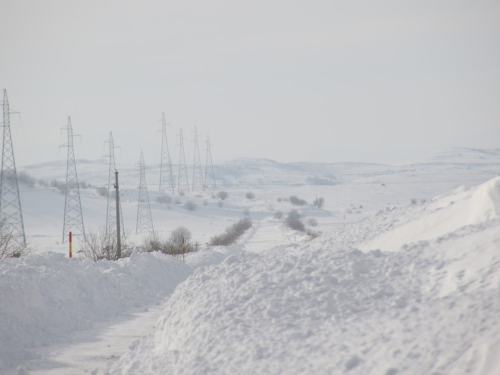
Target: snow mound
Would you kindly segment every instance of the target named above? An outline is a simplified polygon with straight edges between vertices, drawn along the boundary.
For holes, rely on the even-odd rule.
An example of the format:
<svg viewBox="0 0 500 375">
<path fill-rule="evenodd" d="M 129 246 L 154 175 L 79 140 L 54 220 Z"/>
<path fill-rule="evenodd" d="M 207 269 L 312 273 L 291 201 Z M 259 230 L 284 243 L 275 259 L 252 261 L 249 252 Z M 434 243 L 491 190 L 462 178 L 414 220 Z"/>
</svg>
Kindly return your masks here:
<svg viewBox="0 0 500 375">
<path fill-rule="evenodd" d="M 227 257 L 219 264 L 200 267 L 175 290 L 157 324 L 155 334 L 142 339 L 109 370 L 110 374 L 284 374 L 334 374 L 347 373 L 351 375 L 384 374 L 453 374 L 496 375 L 500 366 L 500 327 L 498 323 L 500 275 L 500 222 L 497 211 L 500 179 L 494 179 L 472 190 L 460 189 L 425 206 L 392 209 L 356 224 L 347 225 L 310 242 L 290 244 L 257 252 L 240 251 Z M 384 230 L 389 249 L 400 249 L 402 228 L 419 240 L 400 251 L 358 250 L 361 241 L 373 238 Z"/>
<path fill-rule="evenodd" d="M 481 185 L 468 190 L 460 188 L 448 195 L 435 198 L 430 204 L 425 207 L 421 218 L 417 219 L 385 233 L 359 246 L 360 249 L 366 251 L 374 249 L 379 249 L 383 251 L 398 251 L 405 245 L 435 239 L 446 235 L 466 226 L 479 224 L 499 217 L 500 211 L 500 176 Z"/>
<path fill-rule="evenodd" d="M 36 348 L 69 339 L 72 332 L 85 330 L 92 327 L 95 322 L 113 318 L 135 307 L 162 301 L 165 296 L 172 293 L 177 284 L 188 277 L 192 269 L 177 259 L 157 253 L 147 254 L 133 253 L 131 257 L 114 262 L 102 261 L 98 262 L 70 260 L 61 254 L 47 253 L 14 259 L 0 259 L 0 370 L 37 357 Z"/>
</svg>

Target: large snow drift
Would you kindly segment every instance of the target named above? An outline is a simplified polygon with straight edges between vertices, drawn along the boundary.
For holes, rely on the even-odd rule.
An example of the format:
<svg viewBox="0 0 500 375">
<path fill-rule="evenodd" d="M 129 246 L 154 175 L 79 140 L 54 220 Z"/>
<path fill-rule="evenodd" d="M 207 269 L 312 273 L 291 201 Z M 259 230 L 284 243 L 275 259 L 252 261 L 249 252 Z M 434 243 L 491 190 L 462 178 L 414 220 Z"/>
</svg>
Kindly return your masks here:
<svg viewBox="0 0 500 375">
<path fill-rule="evenodd" d="M 475 189 L 454 193 L 423 206 L 390 210 L 356 224 L 349 225 L 309 243 L 286 245 L 258 253 L 242 253 L 231 255 L 220 264 L 200 268 L 177 288 L 168 302 L 154 334 L 142 340 L 109 371 L 113 374 L 199 374 L 203 373 L 276 374 L 430 374 L 497 374 L 500 367 L 499 285 L 500 265 L 500 221 L 496 218 L 498 207 L 498 178 Z M 388 252 L 378 250 L 362 252 L 356 249 L 361 241 L 373 238 L 385 231 L 384 238 L 391 239 L 412 226 L 419 229 L 416 243 Z"/>
<path fill-rule="evenodd" d="M 491 180 L 479 186 L 466 190 L 464 186 L 449 194 L 435 198 L 431 204 L 425 207 L 422 218 L 408 223 L 382 235 L 360 246 L 362 250 L 379 249 L 385 251 L 397 251 L 404 245 L 437 238 L 445 235 L 465 226 L 482 223 L 498 217 L 500 212 L 500 177 Z"/>
<path fill-rule="evenodd" d="M 71 339 L 71 332 L 88 329 L 96 322 L 115 317 L 135 306 L 158 303 L 167 295 L 173 292 L 176 285 L 190 275 L 192 268 L 174 258 L 160 254 L 135 254 L 117 262 L 102 261 L 95 263 L 89 260 L 83 261 L 71 260 L 61 254 L 49 253 L 14 259 L 1 259 L 0 264 L 0 370 L 38 356 L 35 348 Z"/>
</svg>

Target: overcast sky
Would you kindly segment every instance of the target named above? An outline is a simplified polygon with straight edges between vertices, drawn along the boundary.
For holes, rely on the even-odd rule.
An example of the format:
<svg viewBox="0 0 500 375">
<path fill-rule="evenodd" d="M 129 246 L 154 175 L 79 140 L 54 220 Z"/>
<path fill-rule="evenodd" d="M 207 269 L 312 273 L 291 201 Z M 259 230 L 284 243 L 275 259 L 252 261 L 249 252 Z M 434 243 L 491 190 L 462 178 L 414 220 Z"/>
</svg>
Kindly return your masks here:
<svg viewBox="0 0 500 375">
<path fill-rule="evenodd" d="M 427 150 L 461 146 L 492 148 L 500 146 L 500 0 L 410 1 L 336 0 L 314 1 L 111 1 L 97 0 L 75 1 L 0 0 L 0 88 L 7 88 L 12 108 L 22 113 L 11 120 L 17 164 L 22 165 L 65 158 L 65 151 L 58 146 L 66 141 L 60 130 L 71 115 L 74 131 L 83 137 L 75 141 L 77 158 L 99 159 L 107 152 L 104 142 L 112 130 L 115 142 L 122 149 L 116 154 L 119 162 L 136 163 L 143 148 L 147 165 L 159 163 L 159 120 L 163 111 L 172 126 L 169 130 L 170 151 L 174 162 L 178 160 L 179 127 L 184 130 L 187 161 L 192 161 L 192 130 L 197 126 L 202 142 L 209 132 L 215 163 L 238 157 L 260 157 L 283 161 L 366 161 L 385 162 L 415 155 Z"/>
</svg>

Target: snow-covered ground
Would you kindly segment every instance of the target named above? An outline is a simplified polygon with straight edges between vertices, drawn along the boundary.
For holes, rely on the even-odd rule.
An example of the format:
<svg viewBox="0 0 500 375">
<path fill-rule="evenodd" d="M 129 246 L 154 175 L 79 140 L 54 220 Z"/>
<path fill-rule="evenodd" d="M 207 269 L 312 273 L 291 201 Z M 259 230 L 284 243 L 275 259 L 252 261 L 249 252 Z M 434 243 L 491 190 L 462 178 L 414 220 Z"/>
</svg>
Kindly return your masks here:
<svg viewBox="0 0 500 375">
<path fill-rule="evenodd" d="M 0 260 L 0 368 L 3 373 L 62 374 L 202 374 L 207 373 L 290 374 L 498 374 L 500 370 L 500 331 L 498 316 L 500 309 L 500 178 L 500 150 L 456 149 L 389 166 L 372 164 L 282 164 L 269 161 L 243 159 L 218 166 L 222 187 L 230 196 L 219 209 L 211 192 L 191 193 L 180 200 L 195 200 L 200 207 L 192 213 L 179 205 L 151 203 L 155 228 L 166 236 L 176 226 L 185 225 L 202 244 L 242 217 L 247 208 L 255 224 L 233 247 L 204 248 L 183 260 L 156 254 L 137 254 L 117 262 L 72 261 L 65 257 L 66 245 L 60 245 L 64 197 L 52 189 L 21 188 L 28 236 L 37 249 L 34 255 L 19 259 Z M 310 202 L 321 196 L 327 201 L 322 210 L 309 205 L 296 207 L 307 218 L 317 219 L 322 236 L 313 240 L 284 226 L 273 214 L 295 208 L 285 199 L 293 194 Z M 104 223 L 106 200 L 91 189 L 83 189 L 82 202 L 87 228 L 96 228 Z M 133 228 L 136 205 L 135 175 L 123 173 L 125 226 Z M 106 185 L 106 164 L 86 163 L 79 170 L 79 178 L 95 186 Z M 38 178 L 63 178 L 64 168 L 48 165 L 25 169 Z M 155 169 L 148 176 L 151 200 L 160 193 L 154 191 Z M 245 192 L 253 190 L 256 199 L 245 199 Z"/>
</svg>

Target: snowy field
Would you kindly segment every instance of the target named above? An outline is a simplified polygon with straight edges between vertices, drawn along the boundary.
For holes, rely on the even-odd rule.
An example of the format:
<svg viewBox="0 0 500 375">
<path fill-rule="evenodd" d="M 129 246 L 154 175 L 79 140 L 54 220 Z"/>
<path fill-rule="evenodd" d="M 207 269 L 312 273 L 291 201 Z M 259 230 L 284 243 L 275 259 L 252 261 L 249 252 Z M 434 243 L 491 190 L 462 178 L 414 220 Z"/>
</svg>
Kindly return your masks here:
<svg viewBox="0 0 500 375">
<path fill-rule="evenodd" d="M 229 197 L 220 208 L 212 192 L 193 192 L 168 205 L 155 202 L 158 192 L 158 168 L 150 168 L 147 175 L 154 226 L 164 238 L 179 225 L 188 227 L 203 249 L 182 259 L 159 254 L 136 254 L 116 262 L 67 259 L 67 244 L 61 244 L 64 196 L 54 188 L 20 186 L 27 237 L 36 252 L 25 258 L 0 260 L 0 374 L 217 374 L 485 374 L 500 374 L 500 176 L 500 150 L 455 149 L 389 165 L 354 163 L 328 164 L 295 163 L 285 164 L 259 159 L 240 159 L 217 166 L 218 190 L 227 190 Z M 79 178 L 93 187 L 81 190 L 85 229 L 95 231 L 105 223 L 106 201 L 95 188 L 107 185 L 107 165 L 103 162 L 78 163 Z M 131 240 L 139 246 L 143 238 L 135 233 L 138 173 L 134 166 L 118 166 L 122 183 L 122 205 L 126 229 L 131 231 Z M 243 217 L 246 209 L 254 225 L 235 245 L 228 247 L 206 247 L 209 239 Z M 296 207 L 305 222 L 315 218 L 322 233 L 316 240 L 286 227 L 274 214 L 279 211 L 286 213 Z M 24 167 L 25 171 L 38 179 L 65 181 L 65 162 Z M 293 206 L 287 199 L 294 195 L 309 202 L 305 206 Z M 185 210 L 181 204 L 191 199 L 199 205 L 195 211 Z M 311 204 L 317 196 L 326 199 L 321 210 Z M 249 190 L 255 194 L 254 200 L 244 197 Z"/>
</svg>

